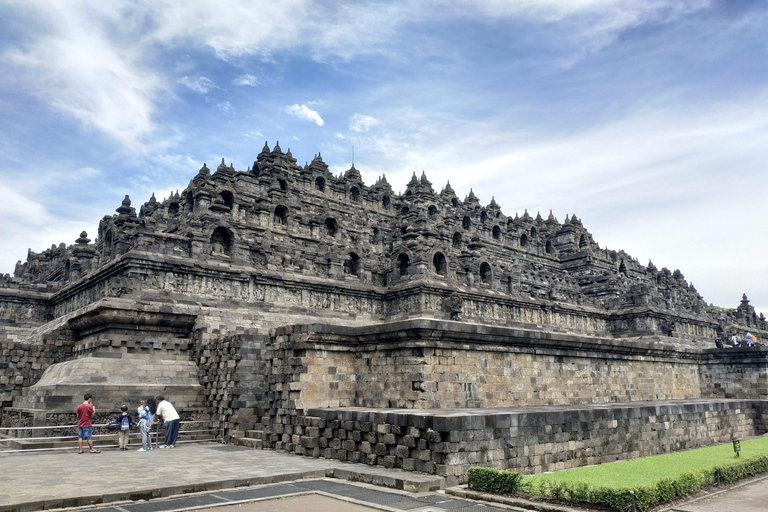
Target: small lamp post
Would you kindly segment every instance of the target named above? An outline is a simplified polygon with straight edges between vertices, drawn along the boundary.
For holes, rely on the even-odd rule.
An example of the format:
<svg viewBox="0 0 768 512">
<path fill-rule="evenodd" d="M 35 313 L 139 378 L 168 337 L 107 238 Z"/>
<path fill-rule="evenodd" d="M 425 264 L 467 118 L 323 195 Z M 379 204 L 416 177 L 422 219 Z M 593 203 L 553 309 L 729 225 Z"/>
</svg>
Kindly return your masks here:
<svg viewBox="0 0 768 512">
<path fill-rule="evenodd" d="M 738 439 L 734 439 L 733 442 L 733 447 L 735 454 L 736 452 L 736 457 L 739 457 L 740 455 L 740 442 Z"/>
</svg>

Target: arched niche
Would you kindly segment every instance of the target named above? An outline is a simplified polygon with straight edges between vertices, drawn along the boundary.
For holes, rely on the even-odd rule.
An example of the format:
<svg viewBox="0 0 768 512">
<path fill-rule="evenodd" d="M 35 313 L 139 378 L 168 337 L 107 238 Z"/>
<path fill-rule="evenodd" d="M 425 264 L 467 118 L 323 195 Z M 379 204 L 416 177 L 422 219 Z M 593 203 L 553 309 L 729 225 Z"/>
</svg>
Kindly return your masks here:
<svg viewBox="0 0 768 512">
<path fill-rule="evenodd" d="M 443 276 L 447 275 L 447 261 L 444 254 L 441 252 L 436 252 L 433 257 L 433 267 L 436 274 Z"/>
<path fill-rule="evenodd" d="M 286 224 L 289 216 L 289 210 L 286 206 L 278 205 L 274 211 L 274 223 L 283 225 Z"/>
<path fill-rule="evenodd" d="M 471 220 L 469 216 L 466 215 L 463 217 L 462 224 L 463 229 L 468 230 L 471 226 Z"/>
<path fill-rule="evenodd" d="M 482 262 L 480 265 L 479 270 L 480 275 L 481 283 L 486 284 L 491 284 L 492 278 L 492 270 L 490 265 L 486 262 Z"/>
<path fill-rule="evenodd" d="M 360 276 L 361 268 L 361 260 L 358 254 L 354 252 L 351 252 L 346 255 L 344 262 L 344 273 L 348 275 Z"/>
<path fill-rule="evenodd" d="M 389 209 L 391 204 L 391 199 L 389 195 L 384 195 L 382 198 L 382 207 L 385 209 Z"/>
<path fill-rule="evenodd" d="M 520 237 L 520 246 L 522 247 L 526 247 L 528 244 L 528 238 L 526 234 L 522 234 Z"/>
<path fill-rule="evenodd" d="M 430 219 L 435 219 L 437 216 L 438 210 L 436 206 L 431 204 L 428 208 L 428 215 Z"/>
<path fill-rule="evenodd" d="M 360 190 L 358 187 L 354 186 L 350 188 L 350 199 L 353 201 L 359 201 L 360 197 Z"/>
<path fill-rule="evenodd" d="M 410 259 L 407 253 L 402 253 L 397 256 L 396 262 L 396 269 L 398 277 L 402 277 L 407 275 L 411 264 Z"/>
<path fill-rule="evenodd" d="M 104 239 L 102 251 L 102 254 L 105 259 L 108 259 L 112 257 L 113 247 L 113 236 L 111 230 L 107 230 L 104 235 Z"/>
<path fill-rule="evenodd" d="M 325 191 L 326 183 L 325 179 L 322 177 L 317 177 L 315 180 L 315 190 L 322 192 L 324 192 Z"/>
<path fill-rule="evenodd" d="M 551 241 L 547 241 L 545 247 L 545 252 L 548 254 L 554 254 L 554 249 L 552 244 Z"/>
<path fill-rule="evenodd" d="M 228 229 L 224 227 L 217 227 L 212 233 L 210 240 L 211 254 L 223 256 L 231 256 L 234 239 L 232 232 Z"/>
<path fill-rule="evenodd" d="M 335 236 L 338 232 L 339 227 L 337 221 L 333 218 L 330 217 L 325 219 L 324 226 L 324 231 L 326 235 L 331 236 Z"/>
<path fill-rule="evenodd" d="M 494 227 L 493 225 L 492 234 L 493 238 L 497 240 L 501 238 L 501 230 L 499 226 L 495 225 Z"/>
<path fill-rule="evenodd" d="M 452 240 L 452 247 L 458 249 L 460 249 L 462 244 L 462 237 L 461 233 L 457 232 L 456 231 L 453 235 Z"/>
<path fill-rule="evenodd" d="M 234 198 L 233 194 L 229 191 L 224 191 L 220 193 L 220 196 L 224 204 L 231 210 L 234 204 Z"/>
<path fill-rule="evenodd" d="M 171 202 L 168 206 L 168 213 L 173 216 L 178 215 L 180 210 L 180 206 L 179 203 L 174 201 L 175 202 Z"/>
</svg>

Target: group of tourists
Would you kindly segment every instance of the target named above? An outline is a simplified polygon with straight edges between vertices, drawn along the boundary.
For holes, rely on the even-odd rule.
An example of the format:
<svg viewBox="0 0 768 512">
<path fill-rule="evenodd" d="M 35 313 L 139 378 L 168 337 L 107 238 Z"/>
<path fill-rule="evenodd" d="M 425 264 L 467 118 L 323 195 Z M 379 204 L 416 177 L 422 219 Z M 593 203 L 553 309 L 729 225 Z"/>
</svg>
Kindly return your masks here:
<svg viewBox="0 0 768 512">
<path fill-rule="evenodd" d="M 749 331 L 745 331 L 745 337 L 744 342 L 735 332 L 731 337 L 731 346 L 735 348 L 740 348 L 745 342 L 747 347 L 752 347 L 760 344 L 756 336 Z M 715 341 L 716 347 L 719 348 L 724 348 L 724 344 L 722 338 L 718 336 Z"/>
<path fill-rule="evenodd" d="M 109 422 L 107 426 L 115 425 L 118 429 L 118 446 L 121 451 L 128 451 L 130 429 L 133 425 L 137 426 L 142 437 L 142 448 L 138 449 L 139 452 L 149 451 L 153 449 L 150 433 L 155 417 L 160 417 L 164 420 L 165 434 L 165 443 L 159 446 L 160 449 L 174 448 L 178 437 L 180 425 L 180 418 L 173 405 L 162 396 L 148 398 L 140 401 L 137 411 L 138 424 L 128 412 L 128 407 L 123 405 L 120 412 L 113 421 Z M 83 448 L 83 441 L 87 443 L 91 453 L 101 453 L 93 447 L 92 432 L 92 418 L 95 413 L 95 408 L 92 404 L 92 395 L 88 392 L 84 397 L 84 402 L 77 408 L 78 428 L 78 448 L 80 454 L 84 453 Z"/>
</svg>

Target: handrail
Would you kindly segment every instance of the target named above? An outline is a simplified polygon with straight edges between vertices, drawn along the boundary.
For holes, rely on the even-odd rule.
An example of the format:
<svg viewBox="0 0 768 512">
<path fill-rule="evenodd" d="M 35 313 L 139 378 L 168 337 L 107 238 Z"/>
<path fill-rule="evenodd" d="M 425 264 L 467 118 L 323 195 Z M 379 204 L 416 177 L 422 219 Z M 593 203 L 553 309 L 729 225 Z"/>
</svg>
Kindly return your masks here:
<svg viewBox="0 0 768 512">
<path fill-rule="evenodd" d="M 70 435 L 26 437 L 16 437 L 9 435 L 11 431 L 42 430 L 71 429 L 79 428 L 75 425 L 30 426 L 24 427 L 0 427 L 0 447 L 3 442 L 9 443 L 19 441 L 56 441 L 61 442 L 74 441 L 78 439 L 77 435 Z M 210 439 L 198 440 L 179 440 L 176 444 L 181 444 L 205 442 L 213 442 L 226 443 L 225 436 L 225 428 L 209 428 L 180 430 L 179 435 L 185 435 L 205 433 L 212 434 Z M 2 449 L 2 453 L 17 452 L 22 452 L 26 453 L 40 451 L 71 450 L 71 447 L 52 447 L 38 448 Z M 183 425 L 196 425 L 215 422 L 215 420 L 188 420 L 179 422 Z M 92 435 L 92 439 L 99 440 L 106 438 L 114 439 L 114 432 L 107 432 Z M 162 422 L 158 421 L 154 423 L 154 444 L 158 443 Z M 141 438 L 141 434 L 137 432 L 130 432 L 128 438 Z M 99 447 L 106 448 L 116 447 L 116 444 L 100 444 Z M 93 424 L 92 427 L 105 428 L 108 424 Z"/>
<path fill-rule="evenodd" d="M 10 427 L 4 427 L 0 426 L 0 430 L 21 430 L 44 429 L 53 429 L 74 428 L 78 427 L 77 423 L 73 425 L 60 425 L 44 426 Z M 212 423 L 216 420 L 190 420 L 188 421 L 181 421 L 180 423 L 184 424 L 197 423 Z M 93 424 L 92 427 L 105 427 L 109 424 Z M 160 423 L 159 421 L 154 424 Z"/>
</svg>

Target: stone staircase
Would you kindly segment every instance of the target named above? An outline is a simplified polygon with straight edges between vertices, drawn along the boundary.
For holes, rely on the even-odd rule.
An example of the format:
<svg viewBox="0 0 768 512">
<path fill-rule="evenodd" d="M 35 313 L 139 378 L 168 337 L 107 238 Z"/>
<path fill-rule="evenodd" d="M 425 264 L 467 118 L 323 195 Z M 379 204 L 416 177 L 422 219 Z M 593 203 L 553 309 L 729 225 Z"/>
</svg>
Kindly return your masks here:
<svg viewBox="0 0 768 512">
<path fill-rule="evenodd" d="M 230 432 L 231 438 L 231 442 L 236 445 L 244 446 L 257 449 L 263 449 L 267 443 L 264 442 L 266 435 L 259 424 L 256 429 L 236 432 Z"/>
</svg>

